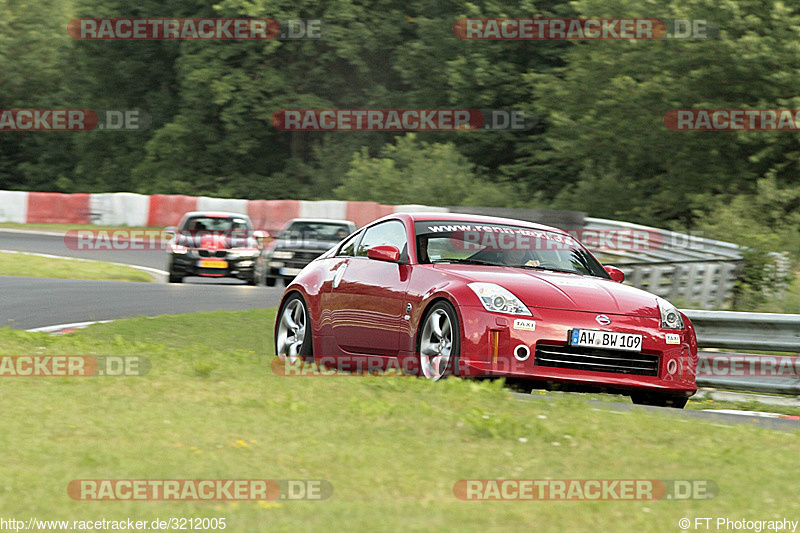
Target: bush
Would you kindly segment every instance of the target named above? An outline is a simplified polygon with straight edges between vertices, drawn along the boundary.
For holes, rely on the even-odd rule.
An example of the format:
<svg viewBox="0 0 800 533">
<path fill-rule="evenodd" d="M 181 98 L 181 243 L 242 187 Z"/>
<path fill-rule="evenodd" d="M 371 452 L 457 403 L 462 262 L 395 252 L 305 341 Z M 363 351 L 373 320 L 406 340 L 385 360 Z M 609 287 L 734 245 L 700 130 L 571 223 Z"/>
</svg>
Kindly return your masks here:
<svg viewBox="0 0 800 533">
<path fill-rule="evenodd" d="M 786 286 L 795 275 L 791 272 L 800 258 L 800 187 L 780 187 L 772 176 L 758 181 L 756 193 L 750 194 L 741 194 L 728 198 L 697 197 L 696 201 L 701 205 L 708 205 L 708 209 L 694 212 L 700 222 L 698 228 L 708 237 L 743 245 L 743 266 L 735 290 L 734 308 L 745 310 L 767 310 L 782 311 L 782 305 L 774 300 L 783 298 Z"/>
</svg>

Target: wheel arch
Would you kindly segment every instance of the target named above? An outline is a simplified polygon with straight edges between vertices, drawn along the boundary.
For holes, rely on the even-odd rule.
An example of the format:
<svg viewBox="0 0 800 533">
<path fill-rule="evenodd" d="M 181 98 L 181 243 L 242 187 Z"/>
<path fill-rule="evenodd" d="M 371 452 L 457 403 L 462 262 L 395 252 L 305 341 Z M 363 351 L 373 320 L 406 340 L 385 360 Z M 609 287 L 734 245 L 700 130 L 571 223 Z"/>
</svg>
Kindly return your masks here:
<svg viewBox="0 0 800 533">
<path fill-rule="evenodd" d="M 431 309 L 436 303 L 444 301 L 450 304 L 455 311 L 458 322 L 459 334 L 459 345 L 463 344 L 464 333 L 463 324 L 463 319 L 457 302 L 453 296 L 445 292 L 440 292 L 432 295 L 427 299 L 418 311 L 418 317 L 414 324 L 415 328 L 413 336 L 413 349 L 415 353 L 419 353 L 419 338 L 424 321 Z"/>
</svg>

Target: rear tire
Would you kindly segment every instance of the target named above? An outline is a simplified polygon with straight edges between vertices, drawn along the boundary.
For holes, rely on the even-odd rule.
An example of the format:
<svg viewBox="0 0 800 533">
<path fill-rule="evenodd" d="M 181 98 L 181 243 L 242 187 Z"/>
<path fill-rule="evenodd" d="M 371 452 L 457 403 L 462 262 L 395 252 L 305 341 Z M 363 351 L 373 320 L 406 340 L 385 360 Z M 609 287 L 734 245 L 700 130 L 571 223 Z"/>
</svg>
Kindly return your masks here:
<svg viewBox="0 0 800 533">
<path fill-rule="evenodd" d="M 429 308 L 425 315 L 418 332 L 417 351 L 419 355 L 419 374 L 432 381 L 437 381 L 450 375 L 459 376 L 460 330 L 456 311 L 450 303 L 445 301 L 439 301 Z"/>
<path fill-rule="evenodd" d="M 631 398 L 633 403 L 639 405 L 646 405 L 662 407 L 668 407 L 680 409 L 684 408 L 688 401 L 688 397 L 681 395 L 657 393 L 632 393 Z"/>
<path fill-rule="evenodd" d="M 183 276 L 178 275 L 174 274 L 170 271 L 168 277 L 168 282 L 171 283 L 182 283 L 183 279 Z"/>
<path fill-rule="evenodd" d="M 276 278 L 267 276 L 265 276 L 264 281 L 265 286 L 270 287 L 274 287 L 276 284 Z"/>
</svg>

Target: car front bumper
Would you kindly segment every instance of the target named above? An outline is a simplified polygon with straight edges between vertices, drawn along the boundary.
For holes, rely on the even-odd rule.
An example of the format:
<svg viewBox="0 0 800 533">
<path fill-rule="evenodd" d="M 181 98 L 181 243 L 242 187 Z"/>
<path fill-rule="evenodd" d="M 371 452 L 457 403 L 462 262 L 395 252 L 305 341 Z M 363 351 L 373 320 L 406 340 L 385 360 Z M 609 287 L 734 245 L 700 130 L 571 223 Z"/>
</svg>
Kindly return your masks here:
<svg viewBox="0 0 800 533">
<path fill-rule="evenodd" d="M 697 347 L 694 332 L 690 324 L 683 331 L 661 330 L 659 318 L 606 314 L 612 321 L 608 326 L 600 326 L 595 320 L 599 313 L 579 311 L 530 308 L 533 316 L 525 317 L 490 313 L 481 307 L 459 306 L 461 322 L 464 334 L 459 366 L 460 375 L 469 376 L 491 376 L 560 383 L 577 387 L 604 388 L 616 391 L 648 390 L 655 392 L 690 395 L 696 392 Z M 642 334 L 641 352 L 590 348 L 570 347 L 568 341 L 572 329 L 635 333 Z M 668 344 L 667 333 L 672 337 Z M 516 323 L 521 318 L 527 322 Z"/>
<path fill-rule="evenodd" d="M 229 277 L 246 280 L 253 280 L 256 257 L 241 257 L 228 254 L 224 257 L 201 257 L 196 251 L 191 251 L 184 254 L 170 253 L 170 270 L 173 275 L 186 276 L 217 277 Z"/>
</svg>

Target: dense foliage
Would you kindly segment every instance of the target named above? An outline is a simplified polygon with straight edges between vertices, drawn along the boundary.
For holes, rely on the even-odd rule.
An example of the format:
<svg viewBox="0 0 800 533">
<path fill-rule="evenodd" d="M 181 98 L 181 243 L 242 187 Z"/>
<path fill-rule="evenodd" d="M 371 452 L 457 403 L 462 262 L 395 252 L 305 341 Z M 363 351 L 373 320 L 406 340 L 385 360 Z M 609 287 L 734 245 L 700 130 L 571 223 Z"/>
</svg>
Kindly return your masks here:
<svg viewBox="0 0 800 533">
<path fill-rule="evenodd" d="M 41 108 L 144 109 L 154 120 L 143 133 L 0 133 L 0 189 L 78 192 L 126 191 L 259 198 L 335 198 L 407 203 L 550 207 L 578 209 L 594 215 L 704 232 L 714 236 L 797 252 L 800 202 L 798 134 L 790 132 L 675 132 L 664 126 L 664 113 L 675 108 L 800 108 L 800 39 L 800 10 L 792 4 L 759 0 L 673 0 L 668 2 L 621 0 L 524 0 L 513 5 L 501 0 L 458 2 L 450 0 L 237 0 L 205 1 L 41 0 L 34 11 L 20 0 L 0 0 L 0 109 Z M 370 132 L 281 132 L 269 124 L 273 111 L 286 108 L 456 108 L 535 110 L 537 127 L 523 132 L 437 132 L 410 134 Z M 717 39 L 638 41 L 465 41 L 453 35 L 454 20 L 463 17 L 656 17 L 666 19 L 708 19 L 721 29 Z M 219 41 L 77 41 L 66 35 L 66 24 L 72 17 L 249 17 L 323 19 L 324 40 Z"/>
</svg>

